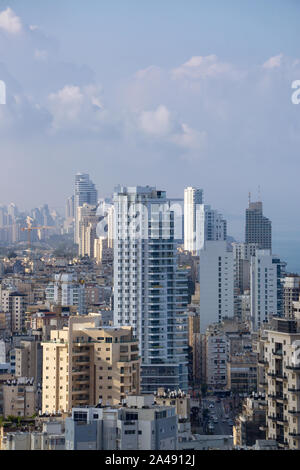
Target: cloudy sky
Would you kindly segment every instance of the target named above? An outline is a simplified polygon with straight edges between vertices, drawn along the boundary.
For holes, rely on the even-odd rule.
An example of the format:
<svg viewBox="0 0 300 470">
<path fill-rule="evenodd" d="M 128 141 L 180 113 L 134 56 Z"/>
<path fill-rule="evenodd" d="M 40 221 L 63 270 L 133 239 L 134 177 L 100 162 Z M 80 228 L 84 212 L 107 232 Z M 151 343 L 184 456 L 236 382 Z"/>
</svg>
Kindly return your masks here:
<svg viewBox="0 0 300 470">
<path fill-rule="evenodd" d="M 292 82 L 300 79 L 300 2 L 296 0 L 162 0 L 10 0 L 0 1 L 0 77 L 7 85 L 7 104 L 0 106 L 1 177 L 0 203 L 14 202 L 23 209 L 46 203 L 53 207 L 63 207 L 65 198 L 72 193 L 74 174 L 79 171 L 89 172 L 101 196 L 109 196 L 116 184 L 150 184 L 166 190 L 170 196 L 182 197 L 184 188 L 190 184 L 204 189 L 205 201 L 221 211 L 228 219 L 229 233 L 242 238 L 245 209 L 249 190 L 257 200 L 259 185 L 266 215 L 272 219 L 274 239 L 300 241 L 299 190 L 300 106 L 292 103 Z"/>
</svg>

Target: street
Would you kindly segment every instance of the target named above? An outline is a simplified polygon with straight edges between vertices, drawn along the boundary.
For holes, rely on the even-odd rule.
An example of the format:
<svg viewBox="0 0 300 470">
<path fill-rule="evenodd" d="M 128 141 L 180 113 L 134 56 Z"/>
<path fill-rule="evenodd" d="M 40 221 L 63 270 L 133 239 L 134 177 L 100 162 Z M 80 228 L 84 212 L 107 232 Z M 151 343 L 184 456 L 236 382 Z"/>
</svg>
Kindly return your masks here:
<svg viewBox="0 0 300 470">
<path fill-rule="evenodd" d="M 232 413 L 229 406 L 228 399 L 223 398 L 219 403 L 215 397 L 203 399 L 202 405 L 203 409 L 209 409 L 208 420 L 205 420 L 207 426 L 208 422 L 213 423 L 214 429 L 210 431 L 211 434 L 220 435 L 232 435 L 233 414 Z M 204 432 L 207 433 L 206 427 L 204 424 Z"/>
</svg>

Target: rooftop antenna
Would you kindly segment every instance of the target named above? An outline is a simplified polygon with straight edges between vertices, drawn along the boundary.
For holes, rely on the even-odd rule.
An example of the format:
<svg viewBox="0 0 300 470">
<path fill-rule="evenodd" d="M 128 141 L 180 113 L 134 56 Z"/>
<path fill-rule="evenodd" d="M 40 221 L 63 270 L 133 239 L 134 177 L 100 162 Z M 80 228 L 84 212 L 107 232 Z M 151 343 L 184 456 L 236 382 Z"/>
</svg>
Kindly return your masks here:
<svg viewBox="0 0 300 470">
<path fill-rule="evenodd" d="M 249 190 L 248 196 L 248 200 L 250 206 L 251 200 L 251 192 Z"/>
</svg>

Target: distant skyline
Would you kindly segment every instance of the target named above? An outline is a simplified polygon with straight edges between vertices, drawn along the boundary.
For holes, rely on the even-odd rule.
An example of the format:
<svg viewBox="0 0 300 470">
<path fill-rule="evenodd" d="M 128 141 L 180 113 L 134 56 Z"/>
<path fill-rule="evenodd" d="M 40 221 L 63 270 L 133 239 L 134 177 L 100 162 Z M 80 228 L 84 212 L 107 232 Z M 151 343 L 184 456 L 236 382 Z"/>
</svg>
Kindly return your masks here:
<svg viewBox="0 0 300 470">
<path fill-rule="evenodd" d="M 7 85 L 7 105 L 0 105 L 1 173 L 0 204 L 14 202 L 23 209 L 48 203 L 50 207 L 63 208 L 66 198 L 73 193 L 74 175 L 78 172 L 88 172 L 97 187 L 100 197 L 110 196 L 116 184 L 133 185 L 151 185 L 166 190 L 169 197 L 183 197 L 184 188 L 188 186 L 203 188 L 205 201 L 221 212 L 228 221 L 228 233 L 240 239 L 243 235 L 245 209 L 248 203 L 248 191 L 256 201 L 260 185 L 265 214 L 273 222 L 273 240 L 293 240 L 300 243 L 300 226 L 298 203 L 298 187 L 300 135 L 300 105 L 291 104 L 292 82 L 300 79 L 299 29 L 300 3 L 294 0 L 244 0 L 179 1 L 173 0 L 143 2 L 135 0 L 88 1 L 74 0 L 48 1 L 26 0 L 0 1 L 0 77 Z"/>
</svg>

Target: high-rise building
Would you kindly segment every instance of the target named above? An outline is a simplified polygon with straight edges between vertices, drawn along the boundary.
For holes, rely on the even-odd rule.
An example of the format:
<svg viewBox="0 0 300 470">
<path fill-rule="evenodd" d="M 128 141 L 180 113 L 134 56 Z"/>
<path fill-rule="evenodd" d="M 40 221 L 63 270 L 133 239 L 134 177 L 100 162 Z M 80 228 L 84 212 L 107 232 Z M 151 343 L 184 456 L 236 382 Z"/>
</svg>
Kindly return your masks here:
<svg viewBox="0 0 300 470">
<path fill-rule="evenodd" d="M 227 222 L 219 212 L 215 210 L 212 210 L 210 206 L 202 204 L 197 206 L 196 215 L 196 253 L 199 257 L 200 251 L 204 246 L 206 241 L 227 241 Z"/>
<path fill-rule="evenodd" d="M 187 356 L 188 340 L 186 307 L 188 299 L 187 284 L 187 272 L 178 268 L 177 263 L 176 246 L 174 238 L 174 214 L 166 197 L 166 193 L 148 185 L 147 187 L 118 187 L 114 195 L 115 221 L 114 256 L 114 323 L 119 326 L 132 325 L 139 342 L 142 359 L 142 388 L 144 392 L 154 392 L 160 387 L 186 390 L 188 383 Z"/>
<path fill-rule="evenodd" d="M 263 215 L 263 206 L 262 202 L 249 202 L 249 206 L 246 210 L 245 240 L 246 245 L 247 244 L 253 243 L 257 244 L 259 249 L 272 249 L 272 225 L 270 220 Z"/>
<path fill-rule="evenodd" d="M 267 322 L 272 316 L 283 316 L 283 284 L 284 270 L 286 263 L 280 261 L 280 260 L 276 255 L 272 255 L 270 250 L 256 250 L 256 255 L 251 257 L 250 289 L 251 317 L 252 327 L 254 331 L 261 326 L 263 322 Z"/>
<path fill-rule="evenodd" d="M 300 294 L 300 276 L 296 275 L 289 275 L 284 278 L 283 287 L 284 316 L 288 318 L 294 318 L 294 302 L 298 302 Z"/>
<path fill-rule="evenodd" d="M 88 174 L 77 173 L 75 177 L 75 186 L 74 201 L 75 223 L 75 227 L 74 242 L 78 244 L 79 242 L 79 232 L 78 211 L 78 207 L 83 206 L 84 203 L 95 206 L 97 205 L 97 191 L 94 184 L 90 179 Z"/>
<path fill-rule="evenodd" d="M 299 354 L 300 334 L 299 319 L 294 320 L 285 318 L 279 319 L 274 319 L 261 333 L 257 343 L 258 361 L 258 382 L 260 391 L 266 392 L 266 440 L 276 440 L 280 449 L 300 449 L 300 403 L 299 399 L 300 381 L 300 365 Z"/>
<path fill-rule="evenodd" d="M 46 296 L 47 301 L 52 304 L 63 306 L 76 306 L 79 314 L 83 314 L 86 313 L 85 291 L 85 287 L 83 283 L 77 280 L 77 275 L 74 273 L 63 273 L 59 274 L 54 274 L 54 281 L 49 283 L 45 290 Z"/>
<path fill-rule="evenodd" d="M 65 215 L 66 219 L 74 219 L 75 217 L 75 205 L 74 207 L 75 201 L 75 197 L 73 194 L 71 197 L 67 198 L 65 211 Z"/>
<path fill-rule="evenodd" d="M 78 240 L 78 252 L 79 256 L 84 256 L 86 255 L 93 259 L 94 256 L 94 243 L 97 236 L 96 229 L 97 231 L 97 224 L 100 218 L 97 214 L 97 206 L 91 205 L 85 203 L 77 208 L 77 219 L 79 235 Z"/>
<path fill-rule="evenodd" d="M 196 254 L 196 222 L 197 206 L 203 203 L 203 190 L 191 187 L 187 187 L 184 191 L 184 249 L 191 252 L 192 254 Z"/>
<path fill-rule="evenodd" d="M 107 213 L 107 225 L 108 231 L 107 229 L 108 244 L 108 248 L 113 248 L 114 238 L 114 230 L 115 232 L 114 226 L 115 222 L 114 213 L 114 206 L 112 206 L 108 208 Z"/>
<path fill-rule="evenodd" d="M 227 241 L 206 241 L 203 248 L 200 251 L 199 274 L 200 292 L 200 322 L 201 332 L 205 332 L 207 327 L 212 323 L 219 322 L 226 317 L 232 317 L 234 313 L 234 295 L 233 272 L 233 253 L 228 250 Z"/>
<path fill-rule="evenodd" d="M 255 256 L 256 249 L 258 248 L 257 244 L 253 243 L 248 244 L 244 243 L 232 243 L 234 260 L 234 268 L 235 286 L 238 290 L 238 294 L 243 294 L 245 290 L 250 290 L 250 266 L 251 256 Z"/>
<path fill-rule="evenodd" d="M 20 292 L 13 286 L 8 286 L 8 287 L 0 289 L 1 297 L 1 309 L 6 315 L 6 328 L 14 333 L 21 333 L 25 326 L 25 317 L 26 295 Z"/>
<path fill-rule="evenodd" d="M 128 393 L 138 394 L 140 386 L 140 361 L 137 341 L 133 336 L 131 326 L 120 328 L 99 326 L 95 317 L 84 316 L 86 317 L 70 317 L 68 326 L 60 330 L 52 330 L 50 341 L 43 343 L 43 374 L 42 407 L 43 412 L 69 411 L 75 406 L 86 406 L 101 403 L 105 405 L 116 405 L 123 401 Z"/>
</svg>

